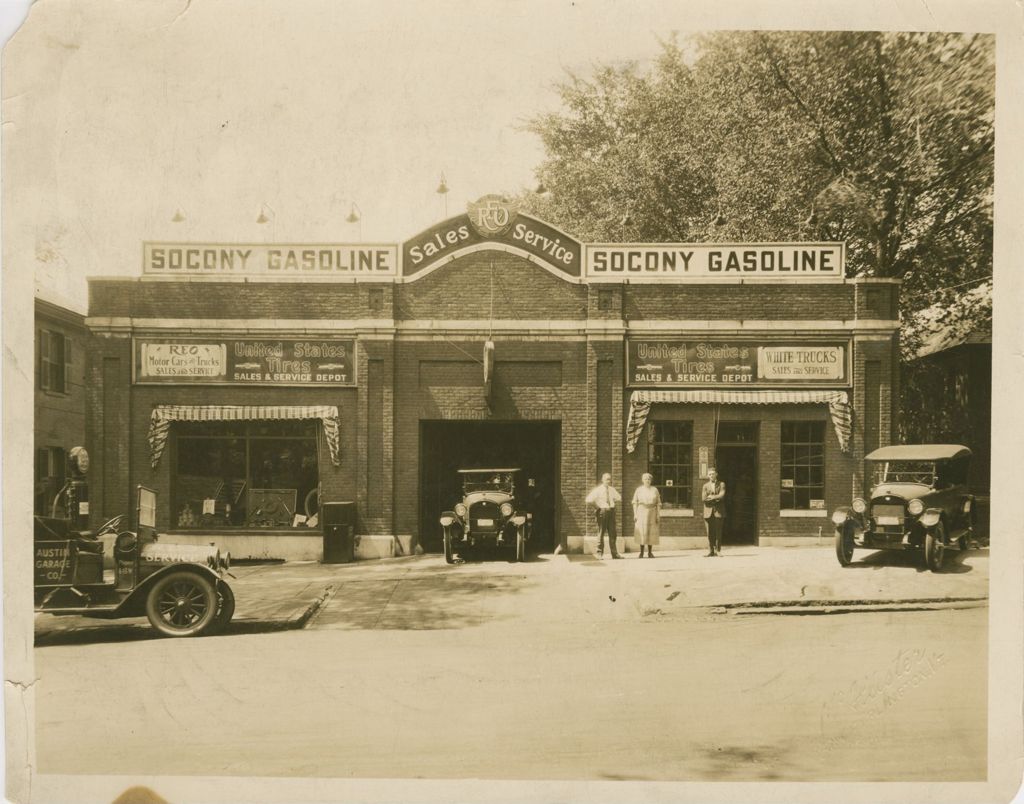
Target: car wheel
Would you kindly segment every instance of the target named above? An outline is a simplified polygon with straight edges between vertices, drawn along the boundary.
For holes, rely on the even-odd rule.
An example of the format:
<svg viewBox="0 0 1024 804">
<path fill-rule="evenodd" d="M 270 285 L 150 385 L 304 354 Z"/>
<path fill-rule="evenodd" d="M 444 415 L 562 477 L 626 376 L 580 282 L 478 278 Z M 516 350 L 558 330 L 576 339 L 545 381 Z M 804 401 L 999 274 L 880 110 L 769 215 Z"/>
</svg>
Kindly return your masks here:
<svg viewBox="0 0 1024 804">
<path fill-rule="evenodd" d="M 524 526 L 519 526 L 516 531 L 516 561 L 523 562 L 526 560 L 525 548 L 526 544 L 526 532 Z"/>
<path fill-rule="evenodd" d="M 940 522 L 927 532 L 925 539 L 924 554 L 926 566 L 933 572 L 939 572 L 942 568 L 943 561 L 945 556 L 945 532 L 943 523 Z"/>
<path fill-rule="evenodd" d="M 200 635 L 213 624 L 217 616 L 219 602 L 217 592 L 212 581 L 196 572 L 188 571 L 176 571 L 158 579 L 150 591 L 146 601 L 146 614 L 152 626 L 164 636 L 180 637 Z"/>
<path fill-rule="evenodd" d="M 455 564 L 452 543 L 452 534 L 450 526 L 444 529 L 443 535 L 444 555 L 446 563 L 451 564 Z"/>
<path fill-rule="evenodd" d="M 233 592 L 228 584 L 222 581 L 217 585 L 218 597 L 218 606 L 212 631 L 216 633 L 221 633 L 227 628 L 233 616 L 235 609 L 235 598 Z"/>
<path fill-rule="evenodd" d="M 854 541 L 853 528 L 848 522 L 842 526 L 836 528 L 835 535 L 835 541 L 836 555 L 840 565 L 844 567 L 848 566 L 852 563 L 854 551 Z"/>
</svg>

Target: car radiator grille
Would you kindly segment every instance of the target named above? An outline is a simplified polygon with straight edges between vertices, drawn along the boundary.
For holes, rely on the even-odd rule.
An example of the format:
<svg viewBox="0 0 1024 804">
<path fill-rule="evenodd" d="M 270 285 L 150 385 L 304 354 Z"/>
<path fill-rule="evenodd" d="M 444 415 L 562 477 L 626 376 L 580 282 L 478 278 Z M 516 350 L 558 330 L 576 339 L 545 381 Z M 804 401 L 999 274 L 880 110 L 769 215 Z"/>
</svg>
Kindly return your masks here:
<svg viewBox="0 0 1024 804">
<path fill-rule="evenodd" d="M 470 524 L 471 528 L 483 530 L 492 530 L 496 529 L 499 522 L 500 513 L 498 504 L 488 501 L 475 503 L 470 507 L 469 514 Z"/>
<path fill-rule="evenodd" d="M 872 517 L 878 530 L 883 532 L 896 533 L 902 533 L 904 528 L 905 510 L 903 505 L 881 504 L 872 507 Z"/>
</svg>

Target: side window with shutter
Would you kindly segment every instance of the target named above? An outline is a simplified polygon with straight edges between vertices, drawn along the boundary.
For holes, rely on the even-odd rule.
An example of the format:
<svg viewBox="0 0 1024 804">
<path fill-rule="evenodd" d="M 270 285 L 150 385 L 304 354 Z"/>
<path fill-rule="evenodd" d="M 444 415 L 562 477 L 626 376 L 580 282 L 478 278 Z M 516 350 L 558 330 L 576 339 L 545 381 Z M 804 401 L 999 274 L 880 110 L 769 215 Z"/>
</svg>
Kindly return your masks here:
<svg viewBox="0 0 1024 804">
<path fill-rule="evenodd" d="M 50 333 L 46 330 L 39 330 L 39 387 L 43 390 L 50 390 L 49 375 L 49 361 Z"/>
</svg>

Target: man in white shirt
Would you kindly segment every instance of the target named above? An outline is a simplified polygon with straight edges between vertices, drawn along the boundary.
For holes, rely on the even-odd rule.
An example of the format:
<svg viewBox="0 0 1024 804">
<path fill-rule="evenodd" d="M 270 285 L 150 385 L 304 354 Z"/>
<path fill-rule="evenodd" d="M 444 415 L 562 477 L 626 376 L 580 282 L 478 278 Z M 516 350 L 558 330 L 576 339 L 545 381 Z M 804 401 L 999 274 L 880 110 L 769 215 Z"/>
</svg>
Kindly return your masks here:
<svg viewBox="0 0 1024 804">
<path fill-rule="evenodd" d="M 610 550 L 613 559 L 619 559 L 616 542 L 617 537 L 615 520 L 616 514 L 616 505 L 621 502 L 621 496 L 617 490 L 611 486 L 611 473 L 604 473 L 601 480 L 601 484 L 595 487 L 588 495 L 586 499 L 587 503 L 595 506 L 597 522 L 599 530 L 599 541 L 595 555 L 600 559 L 603 555 L 604 540 L 607 533 Z"/>
</svg>

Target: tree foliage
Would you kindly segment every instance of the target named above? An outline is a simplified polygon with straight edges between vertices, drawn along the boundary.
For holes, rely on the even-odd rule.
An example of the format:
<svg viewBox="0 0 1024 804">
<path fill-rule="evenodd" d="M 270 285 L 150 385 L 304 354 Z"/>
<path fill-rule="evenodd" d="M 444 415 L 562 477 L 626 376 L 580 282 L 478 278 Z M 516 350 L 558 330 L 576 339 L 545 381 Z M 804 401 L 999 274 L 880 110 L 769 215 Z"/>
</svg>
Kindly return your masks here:
<svg viewBox="0 0 1024 804">
<path fill-rule="evenodd" d="M 590 76 L 571 75 L 560 87 L 563 109 L 533 118 L 528 127 L 541 138 L 546 154 L 537 175 L 547 192 L 524 197 L 526 209 L 588 240 L 663 241 L 845 240 L 850 275 L 903 278 L 906 314 L 954 297 L 957 291 L 942 289 L 991 275 L 994 123 L 994 44 L 992 36 L 926 33 L 850 32 L 718 32 L 683 41 L 666 41 L 651 67 L 599 65 Z"/>
</svg>

